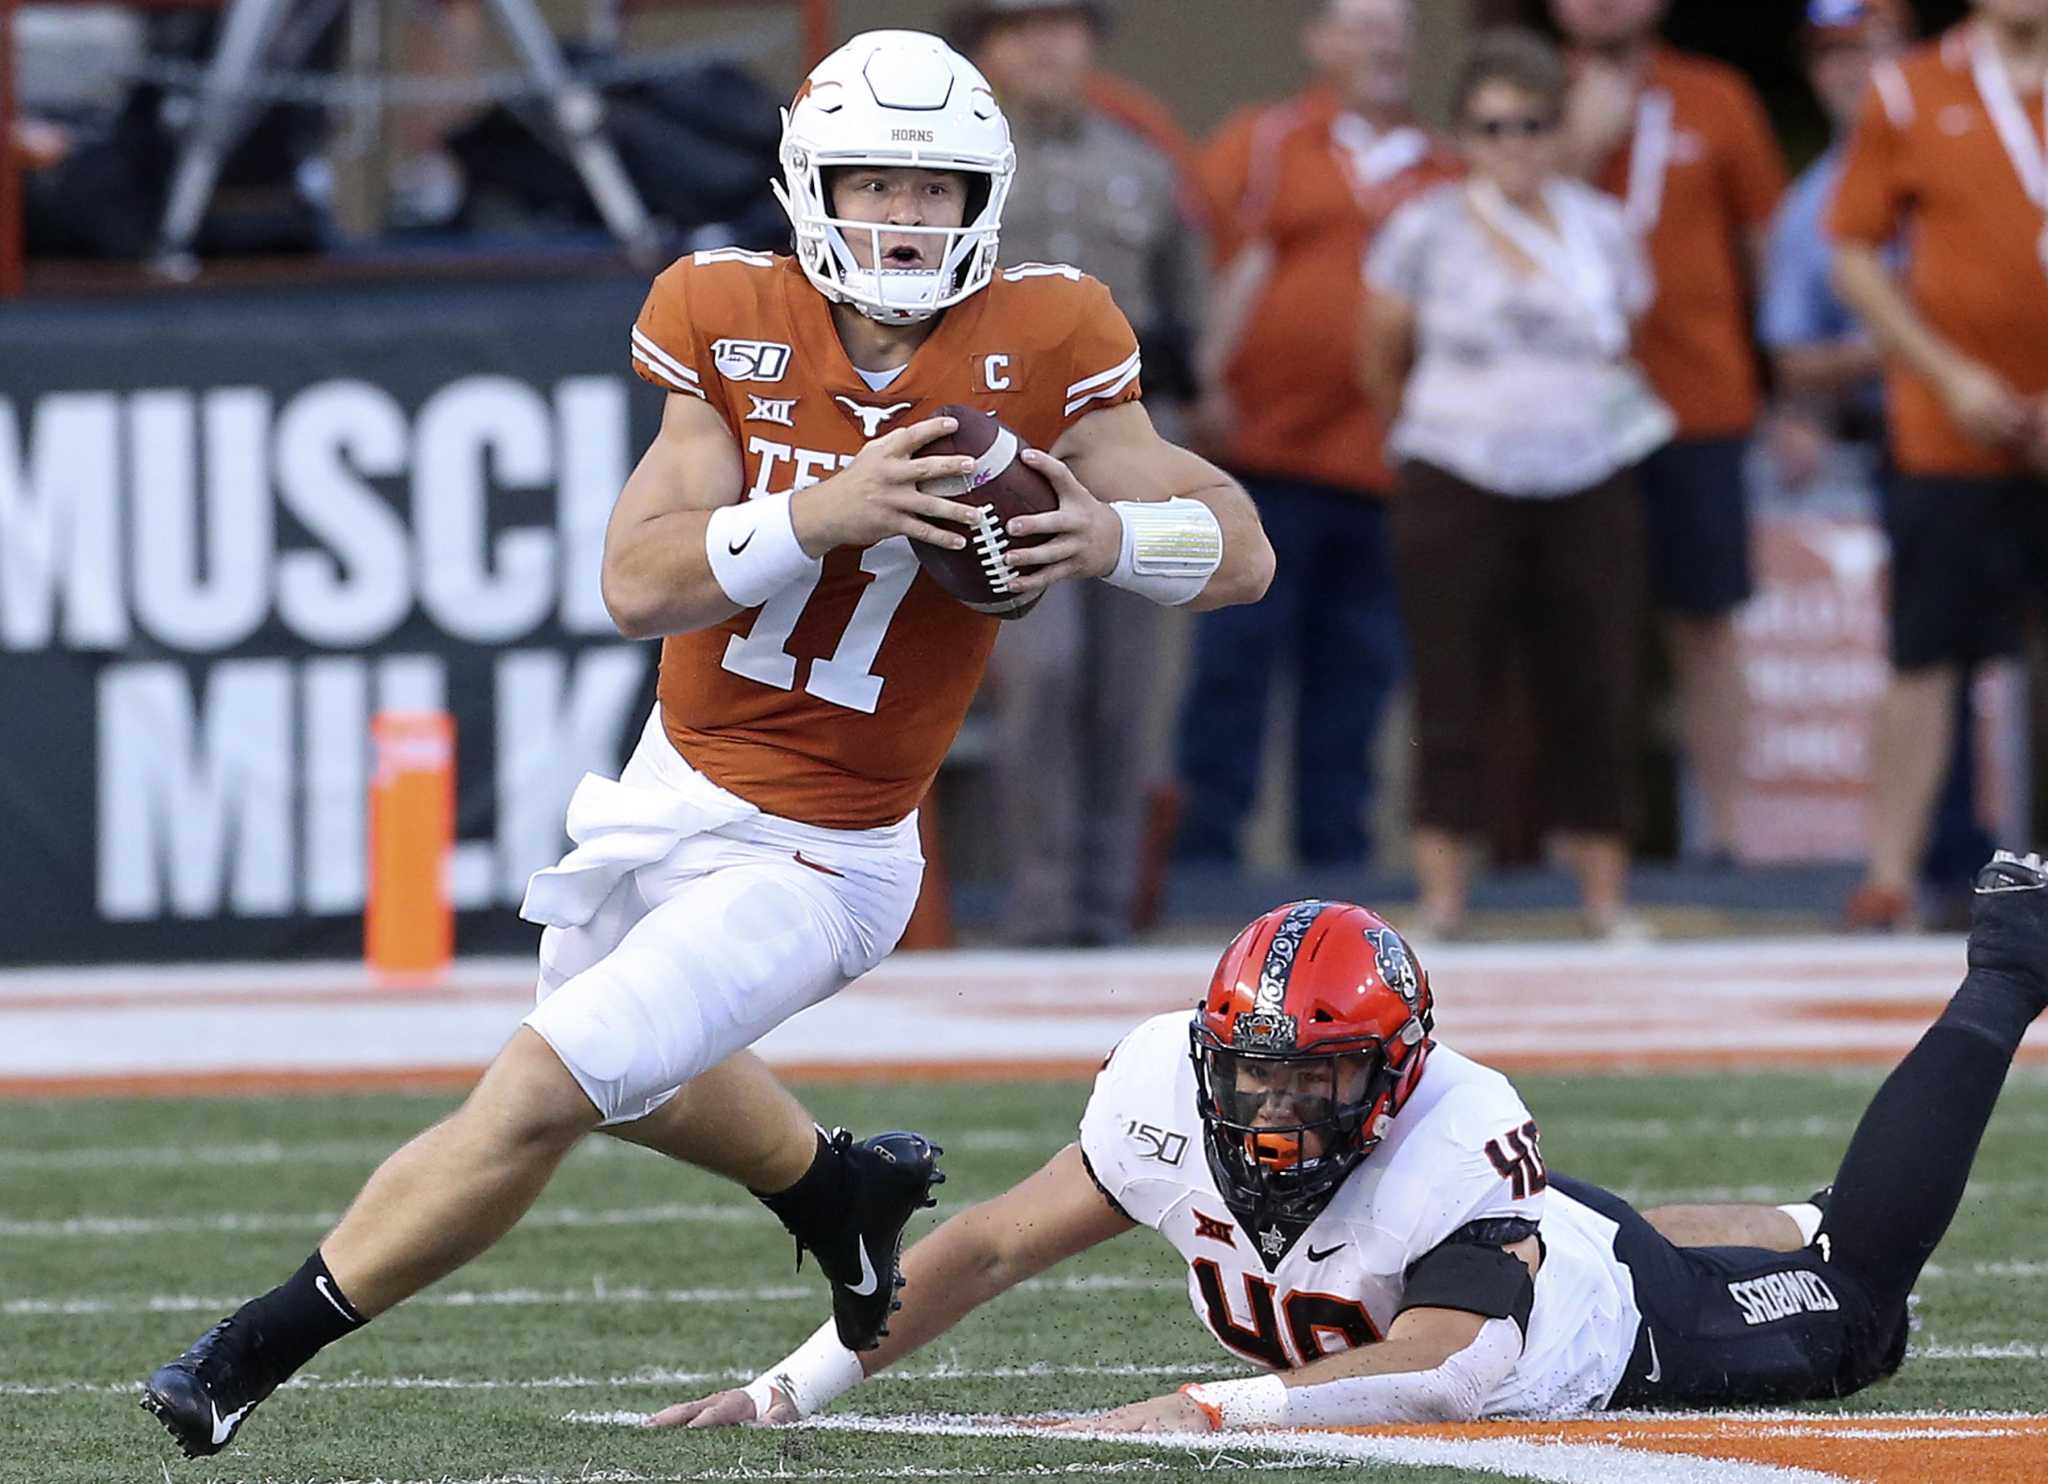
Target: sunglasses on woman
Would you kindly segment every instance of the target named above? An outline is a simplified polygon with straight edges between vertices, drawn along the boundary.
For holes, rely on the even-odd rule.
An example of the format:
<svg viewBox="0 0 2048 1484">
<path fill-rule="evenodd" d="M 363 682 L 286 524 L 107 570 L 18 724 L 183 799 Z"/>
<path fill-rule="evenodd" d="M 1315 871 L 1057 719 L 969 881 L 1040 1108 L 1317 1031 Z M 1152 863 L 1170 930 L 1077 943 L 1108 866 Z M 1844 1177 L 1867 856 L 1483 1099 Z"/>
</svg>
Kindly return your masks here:
<svg viewBox="0 0 2048 1484">
<path fill-rule="evenodd" d="M 1484 137 L 1495 140 L 1512 137 L 1536 138 L 1554 131 L 1558 125 L 1555 117 L 1548 115 L 1506 115 L 1474 118 L 1468 121 L 1468 129 Z"/>
</svg>

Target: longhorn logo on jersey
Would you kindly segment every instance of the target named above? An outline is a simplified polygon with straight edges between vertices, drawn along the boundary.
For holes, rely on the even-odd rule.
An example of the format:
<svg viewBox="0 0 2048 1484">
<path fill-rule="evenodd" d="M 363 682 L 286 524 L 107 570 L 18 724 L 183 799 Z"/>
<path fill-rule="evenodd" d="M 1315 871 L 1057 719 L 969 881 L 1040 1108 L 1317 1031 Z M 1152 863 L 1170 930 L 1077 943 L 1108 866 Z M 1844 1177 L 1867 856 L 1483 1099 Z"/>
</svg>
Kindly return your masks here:
<svg viewBox="0 0 2048 1484">
<path fill-rule="evenodd" d="M 877 407 L 856 402 L 845 396 L 835 395 L 833 400 L 861 425 L 864 438 L 871 440 L 878 436 L 881 426 L 913 405 L 907 401 L 884 407 Z"/>
</svg>

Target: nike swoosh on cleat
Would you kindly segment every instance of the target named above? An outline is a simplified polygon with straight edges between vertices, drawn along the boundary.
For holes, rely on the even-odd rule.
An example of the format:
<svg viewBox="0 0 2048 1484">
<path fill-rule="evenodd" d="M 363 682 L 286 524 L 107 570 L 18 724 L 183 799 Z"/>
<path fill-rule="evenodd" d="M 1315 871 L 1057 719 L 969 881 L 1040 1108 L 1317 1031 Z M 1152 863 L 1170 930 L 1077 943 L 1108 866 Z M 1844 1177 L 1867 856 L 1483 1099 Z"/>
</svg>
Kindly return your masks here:
<svg viewBox="0 0 2048 1484">
<path fill-rule="evenodd" d="M 864 1239 L 857 1241 L 857 1250 L 860 1259 L 862 1279 L 861 1283 L 847 1285 L 849 1292 L 859 1296 L 869 1296 L 876 1292 L 878 1285 L 878 1276 L 869 1258 Z"/>
<path fill-rule="evenodd" d="M 238 1423 L 252 1407 L 253 1403 L 246 1404 L 224 1418 L 218 1413 L 217 1405 L 209 1402 L 209 1407 L 212 1417 L 212 1443 L 217 1446 L 225 1444 L 231 1437 Z"/>
<path fill-rule="evenodd" d="M 1662 1379 L 1661 1359 L 1658 1354 L 1653 1333 L 1646 1325 L 1645 1333 L 1650 1353 L 1650 1368 L 1645 1380 L 1647 1384 L 1654 1384 Z"/>
</svg>

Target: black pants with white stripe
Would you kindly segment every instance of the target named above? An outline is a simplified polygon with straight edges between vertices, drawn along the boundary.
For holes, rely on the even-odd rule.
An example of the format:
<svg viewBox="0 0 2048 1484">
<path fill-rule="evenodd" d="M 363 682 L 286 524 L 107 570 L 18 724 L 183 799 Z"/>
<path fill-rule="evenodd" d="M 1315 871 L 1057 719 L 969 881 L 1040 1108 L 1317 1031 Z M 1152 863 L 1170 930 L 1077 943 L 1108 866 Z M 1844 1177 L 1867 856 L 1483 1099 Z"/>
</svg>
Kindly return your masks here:
<svg viewBox="0 0 2048 1484">
<path fill-rule="evenodd" d="M 1880 1306 L 1857 1276 L 1823 1259 L 1817 1246 L 1787 1253 L 1747 1247 L 1680 1248 L 1669 1242 L 1622 1199 L 1598 1187 L 1552 1173 L 1551 1186 L 1618 1224 L 1614 1253 L 1630 1269 L 1643 1322 L 1629 1366 L 1609 1405 L 1613 1408 L 1755 1406 L 1846 1395 L 1894 1372 L 1903 1356 L 1906 1333 L 1904 1295 Z"/>
</svg>

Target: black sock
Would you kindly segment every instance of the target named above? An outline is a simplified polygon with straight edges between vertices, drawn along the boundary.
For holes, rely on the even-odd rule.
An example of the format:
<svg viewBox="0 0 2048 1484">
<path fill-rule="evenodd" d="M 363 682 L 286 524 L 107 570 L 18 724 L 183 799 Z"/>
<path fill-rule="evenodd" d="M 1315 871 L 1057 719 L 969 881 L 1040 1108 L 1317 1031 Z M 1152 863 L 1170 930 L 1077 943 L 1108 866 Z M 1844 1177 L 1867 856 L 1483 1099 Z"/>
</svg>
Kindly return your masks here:
<svg viewBox="0 0 2048 1484">
<path fill-rule="evenodd" d="M 238 1325 L 246 1325 L 256 1342 L 258 1359 L 278 1383 L 288 1378 L 322 1348 L 368 1322 L 342 1294 L 317 1249 L 289 1280 L 245 1304 L 233 1315 Z"/>
<path fill-rule="evenodd" d="M 1881 1086 L 1858 1125 L 1839 1170 L 1821 1230 L 1830 1240 L 1833 1260 L 1858 1275 L 1881 1305 L 1902 1303 L 1945 1232 L 1961 1200 L 1980 1141 L 2021 1038 L 2039 1010 L 2033 989 L 1978 969 L 1968 975 L 1941 1017 Z"/>
<path fill-rule="evenodd" d="M 820 1129 L 812 1163 L 795 1184 L 785 1190 L 772 1193 L 754 1192 L 758 1199 L 778 1218 L 789 1232 L 807 1247 L 817 1250 L 814 1237 L 840 1228 L 850 1203 L 853 1180 L 845 1162 Z"/>
</svg>

